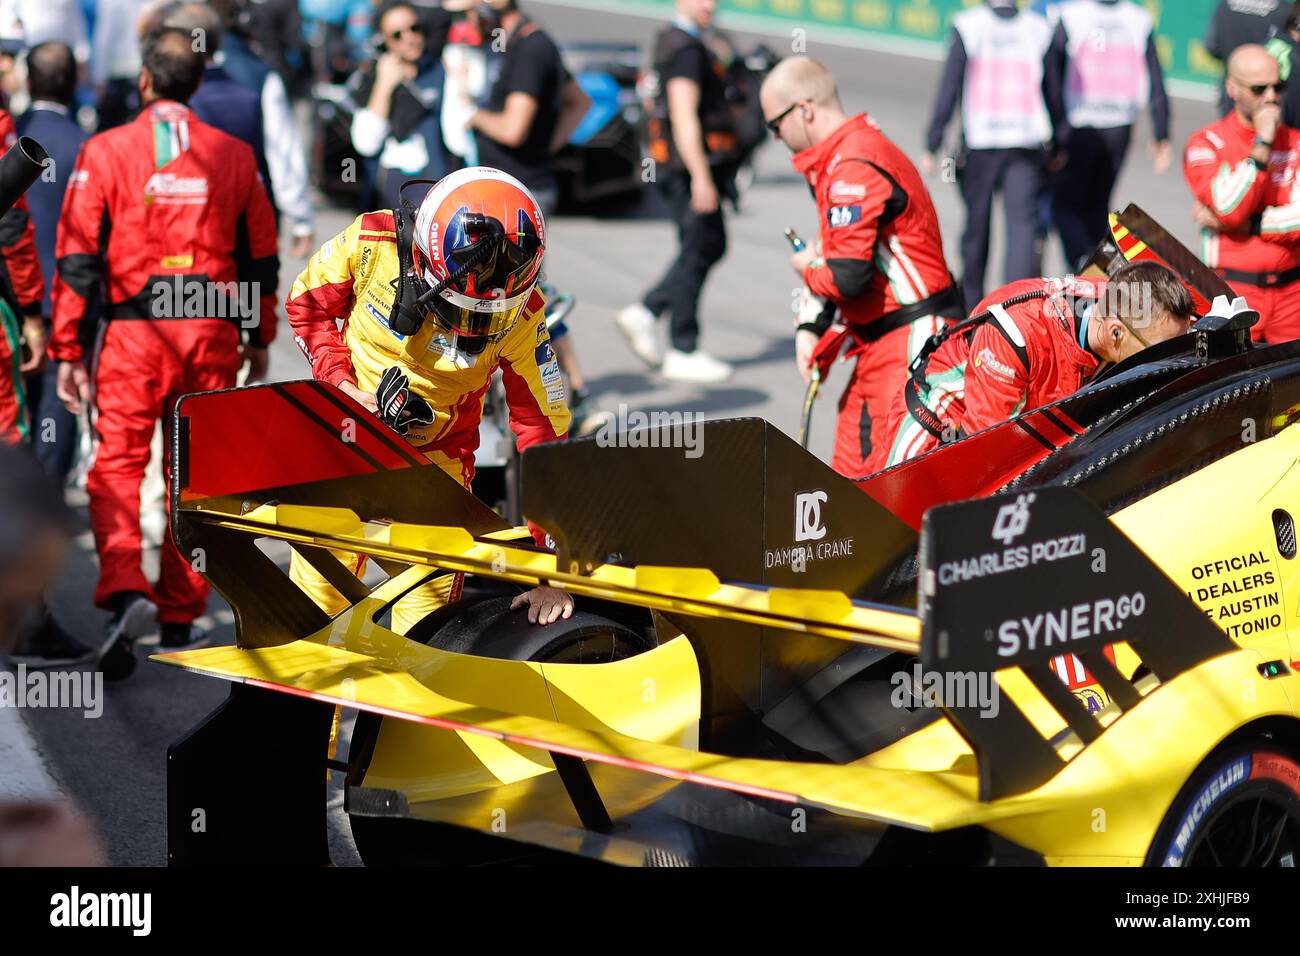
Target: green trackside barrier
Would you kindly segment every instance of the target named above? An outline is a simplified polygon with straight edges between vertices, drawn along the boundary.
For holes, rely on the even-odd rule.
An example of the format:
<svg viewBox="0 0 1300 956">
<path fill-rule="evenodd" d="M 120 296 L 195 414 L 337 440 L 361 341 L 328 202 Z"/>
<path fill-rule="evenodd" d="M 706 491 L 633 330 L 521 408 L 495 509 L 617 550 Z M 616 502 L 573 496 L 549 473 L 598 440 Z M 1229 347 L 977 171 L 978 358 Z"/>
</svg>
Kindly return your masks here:
<svg viewBox="0 0 1300 956">
<path fill-rule="evenodd" d="M 898 40 L 900 52 L 940 54 L 947 39 L 953 14 L 982 0 L 719 0 L 720 25 L 742 29 L 749 27 L 794 31 L 803 29 L 807 39 L 838 35 L 847 39 L 855 34 L 868 41 Z M 1222 76 L 1222 65 L 1208 55 L 1202 42 L 1217 0 L 1141 0 L 1157 21 L 1158 47 L 1166 75 L 1174 92 L 1209 96 Z M 611 4 L 671 10 L 672 0 L 604 0 Z M 1033 0 L 1022 0 L 1021 6 L 1029 6 Z M 792 43 L 800 36 L 792 32 Z"/>
</svg>

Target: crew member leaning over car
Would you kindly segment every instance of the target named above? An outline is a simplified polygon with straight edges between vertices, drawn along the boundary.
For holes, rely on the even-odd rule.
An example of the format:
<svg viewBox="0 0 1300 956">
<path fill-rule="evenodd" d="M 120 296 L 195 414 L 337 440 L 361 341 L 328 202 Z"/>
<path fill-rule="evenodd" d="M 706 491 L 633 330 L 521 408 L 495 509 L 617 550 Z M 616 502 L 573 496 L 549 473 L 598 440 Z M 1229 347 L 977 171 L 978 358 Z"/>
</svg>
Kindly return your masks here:
<svg viewBox="0 0 1300 956">
<path fill-rule="evenodd" d="M 1300 338 L 1300 194 L 1294 186 L 1300 167 L 1300 133 L 1282 123 L 1282 95 L 1287 85 L 1281 82 L 1278 62 L 1260 45 L 1240 46 L 1228 60 L 1226 88 L 1235 105 L 1227 116 L 1193 134 L 1184 153 L 1184 173 L 1196 201 L 1192 215 L 1203 230 L 1201 258 L 1227 280 L 1261 317 L 1251 333 L 1255 339 L 1274 344 Z"/>
<path fill-rule="evenodd" d="M 446 473 L 470 488 L 484 396 L 496 370 L 501 369 L 518 450 L 566 436 L 571 417 L 543 315 L 544 300 L 536 285 L 545 246 L 545 221 L 531 193 L 514 178 L 493 168 L 471 167 L 445 177 L 426 193 L 417 210 L 405 202 L 396 209 L 361 214 L 344 232 L 325 243 L 296 280 L 285 307 L 295 340 L 309 359 L 314 377 L 338 388 L 372 412 Z M 398 602 L 393 611 L 394 630 L 402 634 L 430 612 L 458 595 L 460 575 L 439 576 Z M 528 606 L 530 621 L 547 624 L 572 614 L 573 601 L 564 591 L 537 587 L 517 597 L 512 607 Z M 290 576 L 332 617 L 349 604 L 318 572 L 294 555 Z M 357 554 L 333 552 L 351 572 L 360 574 L 363 558 Z M 427 305 L 417 305 L 416 299 L 433 290 Z M 542 544 L 545 534 L 534 526 L 533 535 Z"/>
<path fill-rule="evenodd" d="M 896 434 L 887 464 L 893 466 L 958 438 L 987 429 L 1020 413 L 1059 400 L 1075 392 L 1107 365 L 1116 364 L 1148 347 L 1186 333 L 1193 318 L 1193 303 L 1188 291 L 1172 272 L 1154 262 L 1126 264 L 1107 280 L 1074 277 L 1026 279 L 1006 285 L 981 301 L 968 320 L 953 327 L 952 335 L 932 350 L 929 345 L 894 403 L 890 422 Z"/>
<path fill-rule="evenodd" d="M 901 386 L 909 363 L 927 338 L 964 314 L 960 292 L 946 264 L 938 221 L 931 198 L 914 165 L 865 113 L 851 117 L 844 112 L 833 75 L 818 60 L 794 56 L 779 63 L 764 81 L 759 97 L 768 128 L 793 151 L 793 166 L 808 179 L 820 217 L 817 243 L 793 256 L 790 263 L 810 293 L 837 306 L 845 324 L 832 328 L 829 311 L 796 327 L 796 363 L 806 382 L 814 365 L 824 371 L 848 339 L 848 355 L 857 357 L 852 379 L 841 398 L 832 466 L 847 477 L 860 477 L 882 468 L 893 437 L 886 426 L 893 398 Z"/>
</svg>

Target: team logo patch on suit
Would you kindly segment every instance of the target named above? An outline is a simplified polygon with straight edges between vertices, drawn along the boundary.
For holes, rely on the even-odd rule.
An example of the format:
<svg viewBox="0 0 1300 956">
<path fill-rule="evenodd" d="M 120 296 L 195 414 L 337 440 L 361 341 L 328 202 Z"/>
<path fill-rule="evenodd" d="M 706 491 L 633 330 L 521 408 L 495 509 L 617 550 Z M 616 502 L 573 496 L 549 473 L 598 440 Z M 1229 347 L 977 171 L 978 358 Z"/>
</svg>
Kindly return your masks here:
<svg viewBox="0 0 1300 956">
<path fill-rule="evenodd" d="M 829 209 L 827 214 L 829 227 L 834 228 L 846 227 L 862 220 L 862 209 L 860 205 L 852 205 L 850 206 L 834 206 Z"/>
<path fill-rule="evenodd" d="M 1009 381 L 1015 381 L 1015 371 L 1008 365 L 1000 361 L 989 348 L 985 347 L 977 355 L 974 362 L 976 368 L 984 367 L 992 373 Z"/>
<path fill-rule="evenodd" d="M 372 304 L 368 302 L 365 305 L 366 312 L 377 322 L 385 328 L 389 330 L 392 335 L 399 340 L 405 339 L 405 336 L 392 330 L 388 320 L 388 317 Z"/>
<path fill-rule="evenodd" d="M 866 184 L 846 182 L 838 180 L 831 183 L 830 196 L 833 201 L 840 200 L 845 201 L 866 199 Z"/>
<path fill-rule="evenodd" d="M 535 358 L 540 374 L 541 381 L 545 390 L 547 401 L 551 403 L 559 403 L 565 401 L 565 390 L 557 359 L 549 339 L 537 346 L 535 353 Z"/>
</svg>

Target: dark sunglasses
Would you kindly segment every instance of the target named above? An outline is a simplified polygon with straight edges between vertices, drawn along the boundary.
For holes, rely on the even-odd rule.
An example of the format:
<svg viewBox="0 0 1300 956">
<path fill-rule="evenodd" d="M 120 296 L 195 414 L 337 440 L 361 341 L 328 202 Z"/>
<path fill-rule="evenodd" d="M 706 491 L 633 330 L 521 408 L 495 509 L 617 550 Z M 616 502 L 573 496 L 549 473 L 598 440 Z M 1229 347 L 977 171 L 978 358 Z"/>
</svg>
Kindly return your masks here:
<svg viewBox="0 0 1300 956">
<path fill-rule="evenodd" d="M 406 33 L 410 33 L 423 37 L 426 31 L 424 26 L 418 23 L 407 28 L 397 30 L 387 34 L 387 39 L 395 42 L 401 40 Z"/>
<path fill-rule="evenodd" d="M 780 138 L 779 129 L 782 122 L 801 103 L 797 101 L 790 106 L 775 117 L 764 121 L 764 124 L 774 137 Z"/>
<path fill-rule="evenodd" d="M 1255 85 L 1251 85 L 1247 87 L 1254 96 L 1262 96 L 1270 89 L 1281 95 L 1288 89 L 1288 81 L 1283 80 L 1273 84 Z"/>
</svg>

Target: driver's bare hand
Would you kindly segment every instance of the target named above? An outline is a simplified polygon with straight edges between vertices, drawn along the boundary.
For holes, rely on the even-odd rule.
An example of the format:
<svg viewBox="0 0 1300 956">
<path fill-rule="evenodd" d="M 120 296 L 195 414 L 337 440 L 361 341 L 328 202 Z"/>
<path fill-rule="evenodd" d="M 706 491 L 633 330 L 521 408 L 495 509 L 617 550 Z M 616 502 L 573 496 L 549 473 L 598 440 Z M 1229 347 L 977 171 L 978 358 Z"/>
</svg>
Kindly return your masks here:
<svg viewBox="0 0 1300 956">
<path fill-rule="evenodd" d="M 547 587 L 536 587 L 515 597 L 511 604 L 511 610 L 528 606 L 528 619 L 530 623 L 548 625 L 562 618 L 567 619 L 571 617 L 574 607 L 573 598 L 563 590 Z"/>
<path fill-rule="evenodd" d="M 374 414 L 378 415 L 378 402 L 375 394 L 362 390 L 350 382 L 343 381 L 338 384 L 339 389 Z"/>
</svg>

